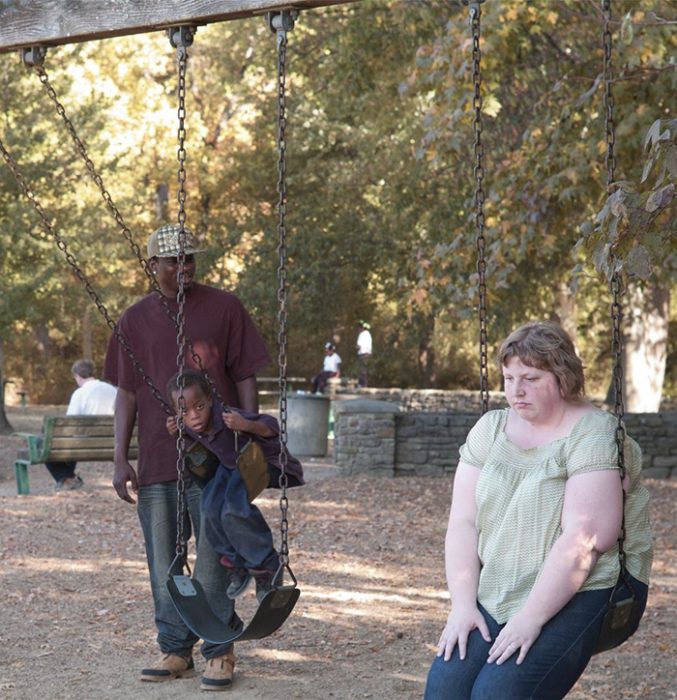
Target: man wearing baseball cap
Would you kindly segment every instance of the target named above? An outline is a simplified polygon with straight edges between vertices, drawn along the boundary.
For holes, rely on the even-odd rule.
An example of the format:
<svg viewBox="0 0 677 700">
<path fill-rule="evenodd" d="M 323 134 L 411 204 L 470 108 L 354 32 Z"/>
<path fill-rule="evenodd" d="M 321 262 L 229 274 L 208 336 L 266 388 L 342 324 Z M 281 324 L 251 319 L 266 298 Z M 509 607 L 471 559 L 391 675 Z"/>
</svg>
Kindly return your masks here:
<svg viewBox="0 0 677 700">
<path fill-rule="evenodd" d="M 161 659 L 155 666 L 141 670 L 141 681 L 162 681 L 195 675 L 192 650 L 198 639 L 186 626 L 176 611 L 165 587 L 167 573 L 176 553 L 177 459 L 176 441 L 166 430 L 166 414 L 114 334 L 108 344 L 104 377 L 118 388 L 115 409 L 116 446 L 113 485 L 121 500 L 136 503 L 128 487 L 137 495 L 137 510 L 145 541 Z M 184 227 L 185 334 L 225 402 L 253 413 L 259 412 L 255 371 L 270 363 L 271 358 L 249 314 L 235 295 L 194 281 L 196 267 L 195 255 L 202 252 L 190 231 Z M 176 372 L 177 334 L 175 319 L 170 317 L 157 291 L 153 291 L 131 306 L 123 313 L 118 326 L 140 365 L 156 387 L 165 387 L 170 377 Z M 238 621 L 232 602 L 225 594 L 228 583 L 228 573 L 205 537 L 200 537 L 200 487 L 187 476 L 185 496 L 192 529 L 197 541 L 197 555 L 194 573 L 205 589 L 213 609 L 221 618 L 236 625 Z M 177 314 L 180 226 L 171 224 L 160 226 L 148 239 L 148 263 L 166 303 Z M 205 643 L 201 650 L 207 661 L 200 687 L 205 690 L 225 690 L 232 682 L 235 660 L 232 646 Z M 128 452 L 134 423 L 138 425 L 139 454 L 136 469 L 129 463 Z M 199 369 L 187 346 L 185 356 L 185 367 Z"/>
<path fill-rule="evenodd" d="M 336 377 L 340 377 L 341 359 L 336 350 L 335 345 L 331 342 L 327 341 L 324 345 L 325 355 L 323 362 L 323 370 L 313 377 L 312 382 L 312 389 L 313 393 L 323 393 L 329 378 Z"/>
</svg>

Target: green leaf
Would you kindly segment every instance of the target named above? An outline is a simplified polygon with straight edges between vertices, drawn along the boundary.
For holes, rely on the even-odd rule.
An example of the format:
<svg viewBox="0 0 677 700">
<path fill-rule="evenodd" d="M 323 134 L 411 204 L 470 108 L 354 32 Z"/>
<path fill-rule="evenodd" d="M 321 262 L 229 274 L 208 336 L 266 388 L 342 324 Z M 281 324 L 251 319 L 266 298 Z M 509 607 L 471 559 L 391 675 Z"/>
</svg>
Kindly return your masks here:
<svg viewBox="0 0 677 700">
<path fill-rule="evenodd" d="M 667 207 L 674 195 L 675 191 L 675 185 L 671 183 L 651 193 L 646 202 L 645 209 L 648 212 L 652 212 Z"/>
<path fill-rule="evenodd" d="M 652 267 L 649 254 L 646 248 L 642 245 L 637 245 L 630 250 L 625 260 L 625 268 L 629 274 L 640 278 L 646 280 L 650 278 L 652 273 Z"/>
<path fill-rule="evenodd" d="M 628 45 L 632 43 L 634 36 L 634 29 L 632 21 L 632 13 L 628 12 L 624 17 L 621 25 L 620 32 L 620 40 L 624 43 Z"/>
<path fill-rule="evenodd" d="M 651 126 L 647 132 L 645 137 L 644 144 L 645 148 L 650 147 L 654 141 L 658 139 L 660 132 L 661 125 L 661 121 L 662 120 L 658 119 L 653 122 Z"/>
</svg>

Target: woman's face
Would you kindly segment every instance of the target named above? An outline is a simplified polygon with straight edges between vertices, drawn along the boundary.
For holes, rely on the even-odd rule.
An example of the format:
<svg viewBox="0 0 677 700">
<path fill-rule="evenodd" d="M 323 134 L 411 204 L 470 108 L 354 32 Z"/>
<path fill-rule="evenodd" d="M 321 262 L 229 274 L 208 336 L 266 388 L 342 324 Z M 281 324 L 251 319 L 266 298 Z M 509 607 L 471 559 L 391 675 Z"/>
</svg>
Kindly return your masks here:
<svg viewBox="0 0 677 700">
<path fill-rule="evenodd" d="M 552 416 L 560 411 L 564 402 L 556 375 L 548 370 L 539 369 L 525 364 L 517 357 L 510 357 L 502 369 L 504 378 L 506 398 L 510 407 L 522 418 L 531 423 L 545 422 Z"/>
</svg>

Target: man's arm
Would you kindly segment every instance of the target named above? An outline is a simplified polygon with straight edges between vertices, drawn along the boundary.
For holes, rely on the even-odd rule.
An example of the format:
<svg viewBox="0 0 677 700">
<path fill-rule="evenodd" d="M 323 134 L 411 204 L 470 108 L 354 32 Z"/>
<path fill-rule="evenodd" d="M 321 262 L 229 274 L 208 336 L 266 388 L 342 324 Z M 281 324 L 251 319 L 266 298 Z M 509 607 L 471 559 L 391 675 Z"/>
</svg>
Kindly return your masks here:
<svg viewBox="0 0 677 700">
<path fill-rule="evenodd" d="M 135 503 L 128 490 L 126 483 L 130 482 L 133 490 L 137 491 L 138 487 L 137 483 L 136 472 L 129 462 L 129 448 L 136 418 L 137 408 L 136 395 L 132 392 L 118 388 L 115 403 L 114 425 L 115 429 L 115 453 L 114 458 L 115 468 L 113 480 L 113 485 L 119 497 L 130 503 Z"/>
<path fill-rule="evenodd" d="M 250 375 L 250 376 L 238 382 L 235 383 L 240 405 L 240 408 L 251 413 L 259 413 L 259 407 L 256 375 Z"/>
</svg>

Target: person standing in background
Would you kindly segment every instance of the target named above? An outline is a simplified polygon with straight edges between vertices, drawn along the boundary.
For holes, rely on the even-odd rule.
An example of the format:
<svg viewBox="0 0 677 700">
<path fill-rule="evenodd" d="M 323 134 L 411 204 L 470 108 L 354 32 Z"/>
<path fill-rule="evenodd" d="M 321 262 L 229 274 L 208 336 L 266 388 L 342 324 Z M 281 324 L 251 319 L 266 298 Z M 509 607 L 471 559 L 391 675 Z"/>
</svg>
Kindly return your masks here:
<svg viewBox="0 0 677 700">
<path fill-rule="evenodd" d="M 361 389 L 367 386 L 367 379 L 368 365 L 372 352 L 372 336 L 370 330 L 370 324 L 364 321 L 359 321 L 357 325 L 359 330 L 356 343 L 359 370 L 358 379 L 358 385 Z"/>
</svg>

